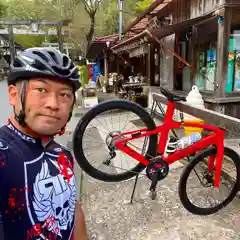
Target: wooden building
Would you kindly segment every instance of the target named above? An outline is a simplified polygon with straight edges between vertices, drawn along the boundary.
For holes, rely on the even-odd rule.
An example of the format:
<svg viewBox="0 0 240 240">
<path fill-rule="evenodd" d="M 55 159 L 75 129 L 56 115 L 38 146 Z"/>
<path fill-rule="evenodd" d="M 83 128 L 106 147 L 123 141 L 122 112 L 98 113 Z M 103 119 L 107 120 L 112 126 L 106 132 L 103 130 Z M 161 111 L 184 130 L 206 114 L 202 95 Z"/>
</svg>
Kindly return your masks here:
<svg viewBox="0 0 240 240">
<path fill-rule="evenodd" d="M 142 19 L 147 16 L 148 20 L 145 30 L 140 32 L 129 38 L 127 36 L 121 41 L 116 42 L 112 49 L 116 53 L 121 55 L 130 57 L 135 52 L 142 52 L 146 53 L 146 65 L 149 65 L 147 75 L 150 88 L 150 92 L 158 92 L 155 79 L 159 78 L 159 84 L 167 88 L 180 94 L 185 95 L 190 91 L 192 85 L 196 84 L 200 89 L 204 98 L 205 103 L 208 108 L 236 117 L 240 117 L 240 84 L 240 0 L 158 0 L 154 3 L 158 8 L 156 12 L 147 13 Z"/>
</svg>

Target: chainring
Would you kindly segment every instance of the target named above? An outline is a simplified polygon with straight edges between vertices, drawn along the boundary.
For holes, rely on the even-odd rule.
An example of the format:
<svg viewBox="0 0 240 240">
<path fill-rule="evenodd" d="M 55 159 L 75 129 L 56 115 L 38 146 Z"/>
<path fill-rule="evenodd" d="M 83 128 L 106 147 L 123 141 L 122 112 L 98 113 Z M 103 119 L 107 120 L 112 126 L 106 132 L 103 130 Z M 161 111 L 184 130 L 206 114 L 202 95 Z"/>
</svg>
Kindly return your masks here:
<svg viewBox="0 0 240 240">
<path fill-rule="evenodd" d="M 155 159 L 153 160 L 155 161 L 150 162 L 146 169 L 146 174 L 149 179 L 152 180 L 152 178 L 156 173 L 158 176 L 158 181 L 162 180 L 167 177 L 167 176 L 169 172 L 169 166 L 163 159 L 159 158 Z"/>
</svg>

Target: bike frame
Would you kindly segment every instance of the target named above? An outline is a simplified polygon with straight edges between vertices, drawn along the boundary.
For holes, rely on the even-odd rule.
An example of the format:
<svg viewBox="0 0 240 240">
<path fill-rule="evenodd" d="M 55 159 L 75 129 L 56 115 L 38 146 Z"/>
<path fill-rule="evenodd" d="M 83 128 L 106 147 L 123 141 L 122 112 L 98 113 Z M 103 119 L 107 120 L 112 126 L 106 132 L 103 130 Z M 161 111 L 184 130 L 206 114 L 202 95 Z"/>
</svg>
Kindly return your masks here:
<svg viewBox="0 0 240 240">
<path fill-rule="evenodd" d="M 214 167 L 214 163 L 216 160 L 214 186 L 219 187 L 220 183 L 223 155 L 224 157 L 224 130 L 216 127 L 200 123 L 189 122 L 187 123 L 174 121 L 173 118 L 175 106 L 176 102 L 168 102 L 166 115 L 165 115 L 163 124 L 158 126 L 153 130 L 149 130 L 145 128 L 134 131 L 121 133 L 126 138 L 119 140 L 117 140 L 115 144 L 117 149 L 125 153 L 146 166 L 151 162 L 142 155 L 127 145 L 127 142 L 136 139 L 153 135 L 160 134 L 157 151 L 155 154 L 155 158 L 159 154 L 164 161 L 169 165 L 183 158 L 187 157 L 196 152 L 204 149 L 212 145 L 215 145 L 217 150 L 216 159 L 214 155 L 209 157 L 208 164 L 208 172 L 212 171 Z M 169 131 L 172 129 L 177 129 L 183 126 L 190 127 L 196 127 L 212 131 L 210 135 L 203 137 L 197 142 L 191 145 L 184 149 L 180 149 L 176 151 L 170 155 L 166 156 L 164 154 L 165 150 L 168 140 Z"/>
</svg>

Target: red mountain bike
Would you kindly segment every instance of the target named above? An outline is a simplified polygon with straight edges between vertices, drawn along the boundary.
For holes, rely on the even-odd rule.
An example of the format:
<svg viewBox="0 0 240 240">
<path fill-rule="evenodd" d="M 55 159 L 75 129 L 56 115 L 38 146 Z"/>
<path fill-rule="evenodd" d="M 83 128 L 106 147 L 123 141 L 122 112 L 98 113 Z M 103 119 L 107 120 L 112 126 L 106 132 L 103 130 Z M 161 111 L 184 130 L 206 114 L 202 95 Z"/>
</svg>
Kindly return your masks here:
<svg viewBox="0 0 240 240">
<path fill-rule="evenodd" d="M 154 120 L 146 110 L 139 105 L 135 103 L 123 100 L 116 100 L 106 101 L 89 110 L 80 120 L 75 130 L 73 138 L 73 144 L 74 154 L 79 165 L 87 174 L 96 179 L 109 182 L 114 182 L 126 180 L 138 175 L 142 175 L 145 168 L 147 177 L 151 180 L 151 184 L 150 191 L 153 197 L 156 195 L 156 186 L 159 181 L 164 179 L 169 174 L 169 166 L 177 161 L 190 157 L 190 160 L 185 167 L 179 181 L 179 193 L 180 199 L 184 207 L 193 214 L 204 215 L 212 214 L 224 207 L 232 201 L 240 188 L 240 156 L 234 151 L 224 146 L 224 130 L 213 126 L 197 123 L 187 123 L 174 121 L 173 117 L 176 101 L 186 101 L 186 99 L 173 94 L 165 89 L 161 88 L 161 92 L 168 100 L 167 110 L 163 124 L 156 126 Z M 184 149 L 176 149 L 172 154 L 166 155 L 166 151 L 170 130 L 181 128 L 184 126 L 197 127 L 208 130 L 209 134 L 203 137 L 198 141 Z M 206 195 L 211 190 L 216 191 L 214 196 L 200 201 L 204 206 L 199 206 L 195 201 Z M 188 183 L 193 184 L 200 183 L 200 187 L 196 187 L 189 191 Z M 127 118 L 131 122 L 121 127 L 120 124 Z M 85 150 L 93 143 L 93 149 L 86 153 Z M 127 162 L 127 156 L 133 161 L 130 165 Z M 143 146 L 139 147 L 139 140 L 143 140 Z M 192 194 L 196 194 L 195 200 L 190 199 Z M 128 127 L 133 128 L 127 131 L 123 131 Z M 117 121 L 117 114 L 119 114 L 119 125 Z M 125 154 L 120 158 L 118 154 Z M 126 169 L 128 165 L 131 169 Z M 217 201 L 214 205 L 212 201 Z M 225 162 L 227 165 L 224 169 Z M 92 125 L 96 122 L 96 126 Z M 210 206 L 206 206 L 209 202 Z"/>
</svg>

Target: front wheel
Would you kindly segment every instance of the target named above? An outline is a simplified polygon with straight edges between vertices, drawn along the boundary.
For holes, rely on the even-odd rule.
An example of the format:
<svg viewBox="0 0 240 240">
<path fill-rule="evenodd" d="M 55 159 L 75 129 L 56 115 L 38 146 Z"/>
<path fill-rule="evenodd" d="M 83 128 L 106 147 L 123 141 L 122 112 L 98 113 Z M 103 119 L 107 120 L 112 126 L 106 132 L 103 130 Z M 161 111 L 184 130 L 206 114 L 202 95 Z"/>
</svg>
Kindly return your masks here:
<svg viewBox="0 0 240 240">
<path fill-rule="evenodd" d="M 147 111 L 138 104 L 124 100 L 112 100 L 101 103 L 86 113 L 79 122 L 75 130 L 73 137 L 73 146 L 74 154 L 79 165 L 86 173 L 96 179 L 109 182 L 114 182 L 126 180 L 141 172 L 146 166 L 115 148 L 114 143 L 117 139 L 121 139 L 125 137 L 121 133 L 147 128 L 149 131 L 154 130 L 156 126 L 153 120 Z M 148 137 L 139 138 L 127 142 L 131 148 L 143 155 L 146 159 L 150 159 L 156 155 L 157 143 L 158 135 L 151 135 Z"/>
<path fill-rule="evenodd" d="M 240 186 L 240 158 L 238 154 L 234 151 L 226 147 L 224 149 L 224 154 L 220 186 L 218 189 L 214 187 L 215 168 L 213 168 L 213 172 L 208 173 L 208 162 L 207 158 L 211 156 L 216 156 L 217 149 L 215 147 L 211 147 L 206 149 L 202 151 L 194 157 L 190 163 L 185 168 L 180 179 L 179 186 L 179 193 L 180 199 L 184 207 L 190 212 L 197 215 L 209 215 L 215 213 L 229 204 L 234 198 L 236 196 Z M 213 195 L 209 197 L 210 191 L 214 191 Z M 196 187 L 196 183 L 200 183 L 198 187 Z M 209 204 L 211 206 L 206 206 Z M 194 185 L 194 187 L 190 187 Z"/>
</svg>

